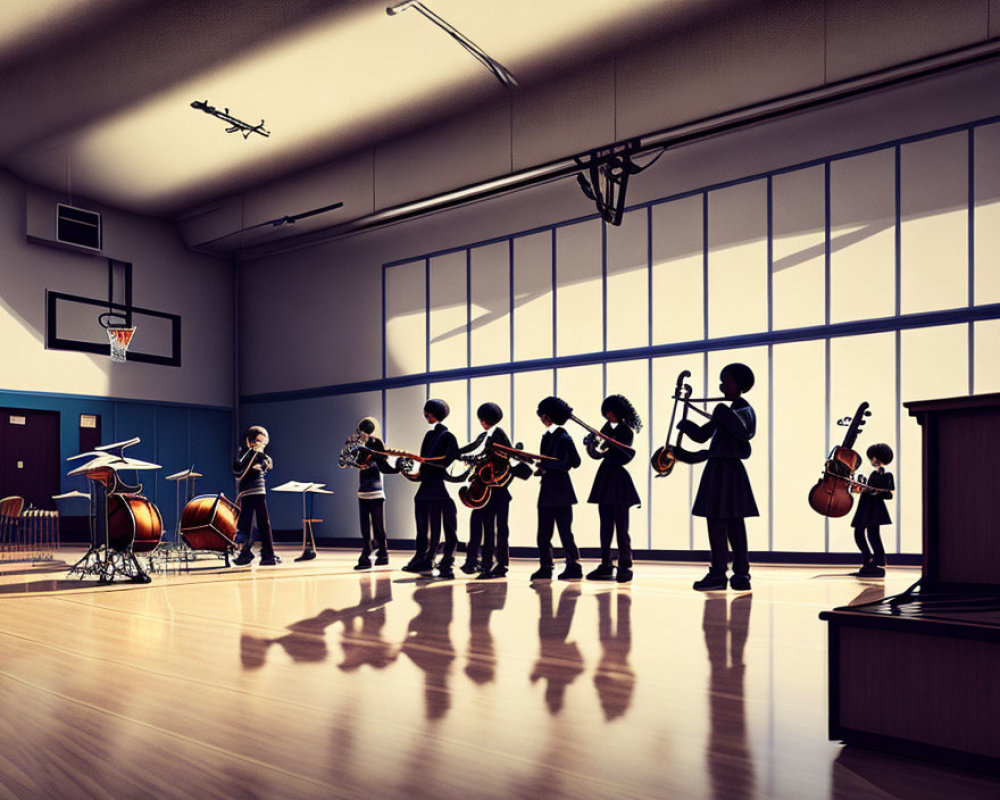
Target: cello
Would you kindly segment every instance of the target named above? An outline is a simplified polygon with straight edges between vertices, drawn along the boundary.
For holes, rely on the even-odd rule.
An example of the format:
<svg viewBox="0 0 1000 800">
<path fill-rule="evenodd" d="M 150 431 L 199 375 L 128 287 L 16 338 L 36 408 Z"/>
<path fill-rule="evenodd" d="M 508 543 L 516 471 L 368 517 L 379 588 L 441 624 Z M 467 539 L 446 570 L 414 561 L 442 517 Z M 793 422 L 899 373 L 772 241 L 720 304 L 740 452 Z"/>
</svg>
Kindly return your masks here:
<svg viewBox="0 0 1000 800">
<path fill-rule="evenodd" d="M 852 449 L 861 428 L 870 414 L 868 402 L 861 402 L 853 418 L 848 422 L 847 417 L 838 421 L 838 425 L 847 425 L 848 429 L 840 446 L 834 448 L 826 461 L 822 477 L 810 491 L 808 497 L 810 506 L 821 515 L 835 518 L 844 516 L 850 511 L 853 505 L 852 493 L 853 475 L 862 462 L 861 456 Z"/>
</svg>

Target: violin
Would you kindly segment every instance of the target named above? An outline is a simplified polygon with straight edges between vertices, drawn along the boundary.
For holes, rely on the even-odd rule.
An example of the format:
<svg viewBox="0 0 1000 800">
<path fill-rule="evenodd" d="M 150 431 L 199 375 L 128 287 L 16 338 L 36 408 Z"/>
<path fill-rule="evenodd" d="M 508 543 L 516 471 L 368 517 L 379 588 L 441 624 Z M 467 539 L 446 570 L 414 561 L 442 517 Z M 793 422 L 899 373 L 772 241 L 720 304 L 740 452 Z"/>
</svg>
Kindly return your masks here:
<svg viewBox="0 0 1000 800">
<path fill-rule="evenodd" d="M 810 506 L 821 515 L 835 518 L 844 516 L 851 510 L 853 503 L 852 491 L 858 484 L 852 477 L 862 462 L 861 456 L 852 449 L 860 431 L 870 413 L 868 402 L 862 402 L 850 422 L 847 418 L 838 420 L 838 425 L 847 425 L 848 429 L 841 445 L 833 449 L 825 464 L 822 477 L 810 491 L 808 497 Z"/>
</svg>

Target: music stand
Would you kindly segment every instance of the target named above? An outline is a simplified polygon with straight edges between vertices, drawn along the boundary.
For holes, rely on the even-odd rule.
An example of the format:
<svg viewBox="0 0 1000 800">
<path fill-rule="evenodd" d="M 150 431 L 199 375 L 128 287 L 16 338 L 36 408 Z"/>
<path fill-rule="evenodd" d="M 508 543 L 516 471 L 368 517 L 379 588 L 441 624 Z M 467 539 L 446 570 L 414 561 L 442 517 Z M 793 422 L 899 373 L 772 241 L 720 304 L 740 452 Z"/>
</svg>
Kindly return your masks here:
<svg viewBox="0 0 1000 800">
<path fill-rule="evenodd" d="M 273 487 L 272 491 L 279 492 L 298 493 L 302 494 L 303 552 L 295 561 L 311 560 L 316 557 L 316 548 L 314 535 L 312 527 L 313 523 L 322 523 L 322 519 L 313 518 L 313 499 L 316 494 L 331 494 L 335 492 L 323 488 L 326 484 L 292 481 L 288 481 L 280 486 Z"/>
</svg>

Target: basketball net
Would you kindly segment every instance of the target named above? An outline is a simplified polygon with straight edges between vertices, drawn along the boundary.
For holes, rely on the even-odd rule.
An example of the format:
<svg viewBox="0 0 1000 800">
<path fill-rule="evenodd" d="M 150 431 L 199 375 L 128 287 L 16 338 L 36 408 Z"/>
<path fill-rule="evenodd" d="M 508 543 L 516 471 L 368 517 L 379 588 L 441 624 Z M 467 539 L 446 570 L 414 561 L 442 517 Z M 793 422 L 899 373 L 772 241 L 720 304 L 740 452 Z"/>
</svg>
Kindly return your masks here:
<svg viewBox="0 0 1000 800">
<path fill-rule="evenodd" d="M 108 327 L 107 329 L 110 345 L 110 357 L 113 363 L 126 363 L 126 354 L 136 329 L 135 327 Z"/>
</svg>

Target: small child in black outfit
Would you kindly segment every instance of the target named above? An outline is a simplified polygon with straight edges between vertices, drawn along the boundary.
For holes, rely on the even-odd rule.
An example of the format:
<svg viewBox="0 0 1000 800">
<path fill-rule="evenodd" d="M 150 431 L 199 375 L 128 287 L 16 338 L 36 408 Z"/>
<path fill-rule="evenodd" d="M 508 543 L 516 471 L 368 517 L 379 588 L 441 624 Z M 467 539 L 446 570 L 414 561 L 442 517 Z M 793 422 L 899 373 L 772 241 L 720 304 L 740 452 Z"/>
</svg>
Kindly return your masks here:
<svg viewBox="0 0 1000 800">
<path fill-rule="evenodd" d="M 860 577 L 885 577 L 885 553 L 879 530 L 879 526 L 892 524 L 885 502 L 892 499 L 895 487 L 892 473 L 885 471 L 884 467 L 893 461 L 893 452 L 890 446 L 884 443 L 872 444 L 865 452 L 875 470 L 868 477 L 866 486 L 860 489 L 860 495 L 857 508 L 850 525 L 854 528 L 855 541 L 863 557 L 863 564 L 857 574 Z M 867 531 L 867 543 L 865 537 Z"/>
<path fill-rule="evenodd" d="M 254 558 L 251 548 L 252 523 L 255 517 L 261 544 L 261 566 L 275 565 L 281 561 L 275 554 L 266 500 L 265 474 L 273 468 L 273 460 L 264 452 L 269 442 L 268 431 L 261 426 L 254 425 L 247 429 L 244 440 L 244 446 L 233 465 L 233 474 L 238 478 L 239 488 L 236 502 L 240 509 L 236 542 L 241 545 L 241 551 L 234 560 L 235 565 L 248 565 Z"/>
<path fill-rule="evenodd" d="M 363 451 L 368 457 L 359 459 L 360 470 L 358 496 L 362 551 L 354 570 L 364 570 L 372 567 L 372 550 L 375 555 L 374 566 L 389 565 L 384 517 L 385 495 L 381 474 L 391 474 L 399 471 L 389 466 L 387 458 L 368 451 L 384 451 L 385 447 L 378 435 L 378 422 L 372 417 L 365 417 L 357 424 L 357 440 L 369 450 Z"/>
</svg>

